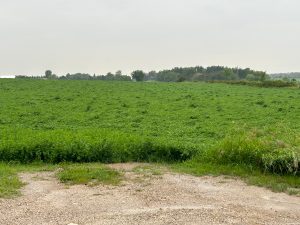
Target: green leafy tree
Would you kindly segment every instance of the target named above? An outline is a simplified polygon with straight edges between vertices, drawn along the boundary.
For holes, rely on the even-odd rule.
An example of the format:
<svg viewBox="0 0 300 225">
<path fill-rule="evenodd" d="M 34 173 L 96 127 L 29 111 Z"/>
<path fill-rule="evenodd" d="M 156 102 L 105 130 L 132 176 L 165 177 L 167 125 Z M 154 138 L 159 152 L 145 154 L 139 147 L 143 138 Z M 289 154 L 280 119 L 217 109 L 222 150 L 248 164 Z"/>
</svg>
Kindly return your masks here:
<svg viewBox="0 0 300 225">
<path fill-rule="evenodd" d="M 109 71 L 105 77 L 106 80 L 113 81 L 115 80 L 115 75 L 110 72 Z"/>
<path fill-rule="evenodd" d="M 246 76 L 246 80 L 251 81 L 257 81 L 257 79 L 253 74 L 249 74 Z"/>
<path fill-rule="evenodd" d="M 159 71 L 157 74 L 157 80 L 163 82 L 165 81 L 165 77 L 168 72 L 170 72 L 170 70 L 161 70 L 163 71 Z"/>
<path fill-rule="evenodd" d="M 285 77 L 281 79 L 286 82 L 290 82 L 290 79 L 288 77 Z"/>
<path fill-rule="evenodd" d="M 50 79 L 58 79 L 58 76 L 56 74 L 52 74 L 47 78 Z"/>
<path fill-rule="evenodd" d="M 121 80 L 122 72 L 123 71 L 120 70 L 116 71 L 115 76 L 115 80 L 120 81 Z"/>
<path fill-rule="evenodd" d="M 144 79 L 144 80 L 148 81 L 146 80 L 157 80 L 157 75 L 156 71 L 152 70 L 154 71 L 151 71 L 147 74 L 146 75 Z"/>
<path fill-rule="evenodd" d="M 232 69 L 228 68 L 224 68 L 223 72 L 222 70 L 222 77 L 223 75 L 224 79 L 229 80 L 235 80 L 237 79 L 237 75 L 233 73 Z"/>
<path fill-rule="evenodd" d="M 135 81 L 143 81 L 144 78 L 146 74 L 141 70 L 135 70 L 137 71 L 133 71 L 131 74 L 132 78 L 135 79 L 137 80 Z"/>
<path fill-rule="evenodd" d="M 52 71 L 50 70 L 46 70 L 45 73 L 45 77 L 48 78 L 52 75 Z"/>
<path fill-rule="evenodd" d="M 122 75 L 122 71 L 121 70 L 117 70 L 119 71 L 116 71 L 115 75 L 117 76 L 121 76 Z"/>
<path fill-rule="evenodd" d="M 177 82 L 184 82 L 186 80 L 184 76 L 179 77 L 176 81 Z"/>
<path fill-rule="evenodd" d="M 131 77 L 126 75 L 121 75 L 120 77 L 120 81 L 131 81 Z"/>
<path fill-rule="evenodd" d="M 192 81 L 205 81 L 205 78 L 204 74 L 200 73 L 197 73 L 193 76 Z"/>
<path fill-rule="evenodd" d="M 173 72 L 169 72 L 165 74 L 164 79 L 165 82 L 174 82 L 182 75 L 179 73 Z"/>
<path fill-rule="evenodd" d="M 264 81 L 268 79 L 268 74 L 267 76 L 266 72 L 261 72 L 260 77 L 260 81 L 264 82 Z"/>
<path fill-rule="evenodd" d="M 196 69 L 193 67 L 186 67 L 188 68 L 184 68 L 183 67 L 182 74 L 186 79 L 187 80 L 191 80 L 195 73 L 196 73 Z"/>
</svg>

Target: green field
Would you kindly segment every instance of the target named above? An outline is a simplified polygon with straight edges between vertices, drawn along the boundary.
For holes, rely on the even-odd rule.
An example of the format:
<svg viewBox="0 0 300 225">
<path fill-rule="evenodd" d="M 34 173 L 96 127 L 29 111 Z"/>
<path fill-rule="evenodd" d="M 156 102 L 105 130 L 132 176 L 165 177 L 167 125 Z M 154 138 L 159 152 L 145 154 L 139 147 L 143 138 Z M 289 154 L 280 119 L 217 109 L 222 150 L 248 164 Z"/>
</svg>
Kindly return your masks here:
<svg viewBox="0 0 300 225">
<path fill-rule="evenodd" d="M 300 89 L 262 88 L 221 84 L 193 83 L 129 82 L 92 81 L 5 79 L 0 79 L 0 161 L 7 163 L 23 163 L 100 162 L 104 163 L 136 161 L 157 162 L 180 162 L 187 167 L 201 164 L 238 166 L 259 171 L 290 176 L 299 176 L 298 165 L 300 158 L 299 146 L 300 142 Z"/>
</svg>

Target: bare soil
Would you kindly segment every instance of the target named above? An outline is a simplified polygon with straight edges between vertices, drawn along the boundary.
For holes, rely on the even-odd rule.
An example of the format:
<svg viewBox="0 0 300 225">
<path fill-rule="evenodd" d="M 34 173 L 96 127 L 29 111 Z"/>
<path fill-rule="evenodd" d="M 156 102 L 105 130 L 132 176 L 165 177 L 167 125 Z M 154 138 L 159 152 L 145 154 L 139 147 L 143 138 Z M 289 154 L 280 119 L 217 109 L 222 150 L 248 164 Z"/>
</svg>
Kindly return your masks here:
<svg viewBox="0 0 300 225">
<path fill-rule="evenodd" d="M 224 179 L 224 176 L 214 177 L 195 177 L 190 175 L 167 172 L 160 174 L 156 174 L 146 171 L 138 173 L 132 170 L 135 166 L 144 164 L 126 163 L 109 165 L 125 174 L 126 179 L 119 186 L 105 186 L 101 185 L 90 187 L 86 185 L 76 185 L 68 187 L 52 176 L 56 172 L 41 172 L 34 174 L 26 173 L 20 174 L 21 180 L 29 183 L 21 189 L 23 196 L 15 199 L 0 199 L 0 225 L 13 224 L 89 224 L 221 224 L 300 224 L 300 198 L 282 193 L 275 193 L 264 188 L 246 185 L 243 181 L 235 179 Z"/>
</svg>

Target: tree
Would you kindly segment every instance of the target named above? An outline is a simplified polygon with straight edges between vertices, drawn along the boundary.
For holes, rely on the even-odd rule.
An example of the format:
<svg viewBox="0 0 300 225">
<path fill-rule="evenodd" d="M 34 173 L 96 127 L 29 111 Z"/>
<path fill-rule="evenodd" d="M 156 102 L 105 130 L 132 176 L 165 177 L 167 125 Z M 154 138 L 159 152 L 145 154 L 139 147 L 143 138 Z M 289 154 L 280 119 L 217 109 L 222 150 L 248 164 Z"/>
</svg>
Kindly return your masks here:
<svg viewBox="0 0 300 225">
<path fill-rule="evenodd" d="M 147 74 L 146 75 L 144 79 L 144 80 L 148 81 L 146 80 L 157 80 L 157 75 L 156 71 L 152 70 L 154 71 L 151 71 Z"/>
<path fill-rule="evenodd" d="M 46 70 L 45 73 L 45 77 L 48 78 L 52 75 L 52 71 L 50 70 Z"/>
<path fill-rule="evenodd" d="M 121 80 L 122 72 L 123 71 L 120 70 L 116 71 L 115 76 L 115 80 L 120 81 Z"/>
<path fill-rule="evenodd" d="M 52 74 L 47 78 L 50 79 L 58 79 L 58 76 L 56 74 Z"/>
<path fill-rule="evenodd" d="M 193 67 L 185 67 L 187 68 L 183 68 L 182 73 L 182 74 L 186 79 L 187 80 L 191 80 L 194 75 L 195 73 L 196 75 L 196 69 Z"/>
<path fill-rule="evenodd" d="M 290 82 L 290 79 L 289 78 L 285 76 L 285 77 L 281 79 L 286 82 Z"/>
<path fill-rule="evenodd" d="M 201 73 L 197 73 L 193 76 L 192 81 L 205 81 L 205 76 Z"/>
<path fill-rule="evenodd" d="M 180 73 L 172 72 L 173 71 L 166 73 L 164 77 L 164 81 L 167 82 L 175 82 L 181 75 Z"/>
<path fill-rule="evenodd" d="M 135 79 L 137 80 L 135 81 L 143 81 L 144 78 L 146 74 L 141 70 L 135 70 L 137 71 L 133 71 L 131 74 L 132 78 Z"/>
<path fill-rule="evenodd" d="M 258 80 L 253 74 L 249 74 L 246 76 L 246 80 L 251 81 L 257 81 Z"/>
<path fill-rule="evenodd" d="M 116 71 L 115 75 L 117 76 L 121 76 L 122 75 L 122 71 L 121 70 L 117 70 L 119 71 Z"/>
<path fill-rule="evenodd" d="M 131 81 L 131 77 L 126 75 L 121 75 L 120 77 L 120 81 Z"/>
<path fill-rule="evenodd" d="M 263 82 L 266 80 L 267 80 L 268 76 L 267 76 L 266 72 L 261 72 L 260 77 L 260 81 Z"/>
<path fill-rule="evenodd" d="M 186 80 L 184 76 L 179 77 L 176 81 L 177 82 L 184 82 Z"/>
<path fill-rule="evenodd" d="M 170 72 L 170 70 L 161 70 L 163 71 L 159 71 L 157 74 L 157 80 L 163 82 L 165 81 L 165 78 L 166 74 Z"/>
<path fill-rule="evenodd" d="M 108 72 L 105 79 L 110 81 L 114 81 L 115 79 L 115 75 L 110 72 Z"/>
<path fill-rule="evenodd" d="M 224 79 L 229 80 L 235 80 L 237 79 L 237 75 L 233 73 L 232 69 L 228 68 L 224 68 L 223 72 L 222 70 L 222 77 L 223 75 Z"/>
</svg>

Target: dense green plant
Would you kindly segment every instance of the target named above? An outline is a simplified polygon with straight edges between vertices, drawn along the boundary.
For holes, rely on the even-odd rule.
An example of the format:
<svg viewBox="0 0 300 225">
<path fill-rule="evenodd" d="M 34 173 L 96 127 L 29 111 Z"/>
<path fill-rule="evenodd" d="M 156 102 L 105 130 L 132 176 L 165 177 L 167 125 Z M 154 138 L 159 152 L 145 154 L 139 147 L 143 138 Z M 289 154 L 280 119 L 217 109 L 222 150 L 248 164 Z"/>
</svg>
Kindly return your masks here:
<svg viewBox="0 0 300 225">
<path fill-rule="evenodd" d="M 298 174 L 295 165 L 299 155 L 297 138 L 300 130 L 299 121 L 299 89 L 280 89 L 249 87 L 250 82 L 243 80 L 225 82 L 239 84 L 245 86 L 202 83 L 150 83 L 95 81 L 39 80 L 15 79 L 17 80 L 0 80 L 0 160 L 5 162 L 18 161 L 25 163 L 37 161 L 56 163 L 67 161 L 74 162 L 105 162 L 149 161 L 164 162 L 183 161 L 194 157 L 201 161 L 225 164 L 236 163 L 282 174 Z M 252 131 L 256 129 L 276 133 L 276 139 L 272 140 L 268 132 Z M 257 137 L 249 142 L 245 141 L 253 132 Z M 284 142 L 286 147 L 274 144 Z M 271 81 L 259 82 L 259 84 L 267 84 Z M 264 145 L 266 139 L 271 145 Z"/>
<path fill-rule="evenodd" d="M 255 81 L 239 80 L 235 81 L 231 80 L 209 80 L 205 82 L 209 83 L 224 83 L 234 85 L 243 85 L 261 87 L 298 87 L 298 85 L 297 81 L 285 81 L 281 80 L 277 79 L 279 80 L 264 80 L 263 82 L 259 81 Z"/>
<path fill-rule="evenodd" d="M 132 72 L 131 75 L 133 79 L 136 79 L 136 81 L 143 81 L 145 76 L 147 75 L 141 70 L 136 70 Z"/>
<path fill-rule="evenodd" d="M 89 186 L 92 186 L 100 184 L 100 183 L 105 184 L 110 184 L 115 185 L 121 182 L 122 176 L 119 172 L 112 169 L 106 166 L 99 164 L 89 164 L 67 166 L 61 171 L 56 174 L 56 178 L 57 177 L 64 183 L 72 185 L 77 184 L 89 184 Z"/>
</svg>

